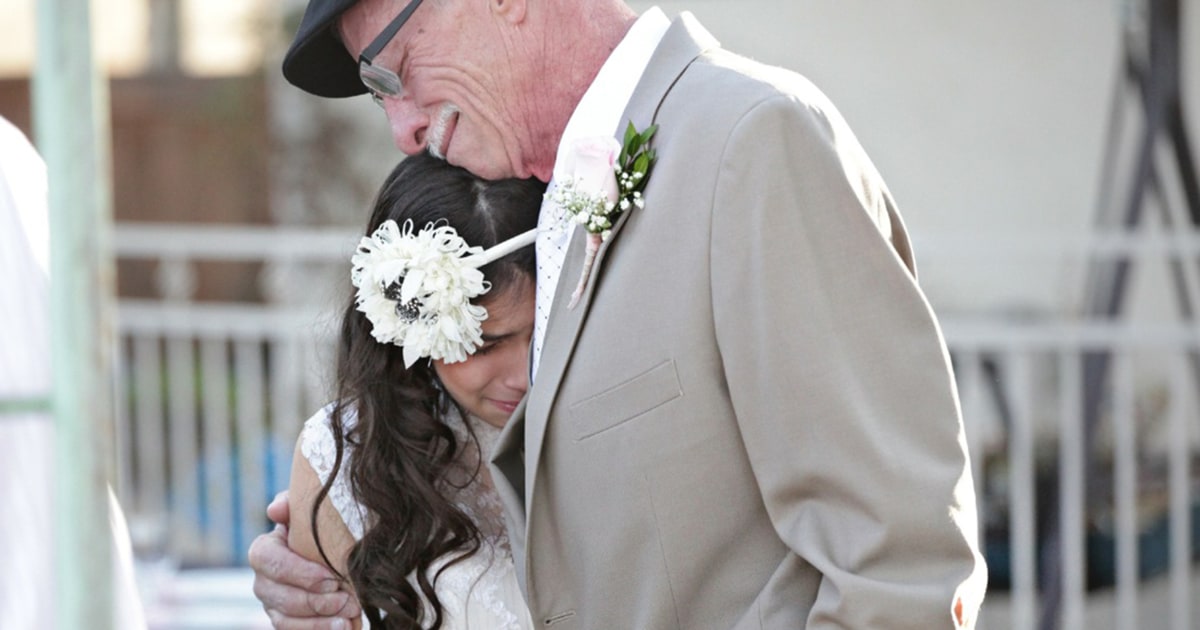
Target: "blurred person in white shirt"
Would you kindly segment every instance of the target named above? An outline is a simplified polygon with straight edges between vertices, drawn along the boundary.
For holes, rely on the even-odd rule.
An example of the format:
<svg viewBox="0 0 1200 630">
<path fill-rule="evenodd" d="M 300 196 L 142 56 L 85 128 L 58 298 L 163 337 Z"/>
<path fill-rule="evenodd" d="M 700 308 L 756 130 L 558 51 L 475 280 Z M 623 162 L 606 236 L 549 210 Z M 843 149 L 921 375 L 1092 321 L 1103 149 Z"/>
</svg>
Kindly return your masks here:
<svg viewBox="0 0 1200 630">
<path fill-rule="evenodd" d="M 49 233 L 46 165 L 22 132 L 0 116 L 0 401 L 47 399 L 51 391 L 49 280 Z M 5 568 L 0 573 L 0 628 L 18 630 L 53 627 L 58 591 L 55 584 L 53 469 L 54 427 L 52 416 L 42 410 L 0 413 L 0 494 L 4 504 L 0 516 L 0 557 L 5 559 Z M 135 582 L 128 533 L 121 509 L 109 490 L 110 523 L 113 534 L 114 627 L 123 630 L 145 630 L 146 624 Z"/>
</svg>

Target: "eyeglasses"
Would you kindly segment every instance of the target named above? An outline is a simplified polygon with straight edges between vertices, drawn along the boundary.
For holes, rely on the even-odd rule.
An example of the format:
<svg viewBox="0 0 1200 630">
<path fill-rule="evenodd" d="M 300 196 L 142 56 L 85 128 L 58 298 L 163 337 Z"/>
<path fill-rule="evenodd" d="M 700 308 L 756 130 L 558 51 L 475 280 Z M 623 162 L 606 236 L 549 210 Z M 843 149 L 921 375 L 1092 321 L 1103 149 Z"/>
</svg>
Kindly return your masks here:
<svg viewBox="0 0 1200 630">
<path fill-rule="evenodd" d="M 360 79 L 376 103 L 382 107 L 383 96 L 398 97 L 403 94 L 403 86 L 399 77 L 396 73 L 388 69 L 373 65 L 373 60 L 390 42 L 423 0 L 412 0 L 401 12 L 370 44 L 359 56 L 359 71 Z"/>
</svg>

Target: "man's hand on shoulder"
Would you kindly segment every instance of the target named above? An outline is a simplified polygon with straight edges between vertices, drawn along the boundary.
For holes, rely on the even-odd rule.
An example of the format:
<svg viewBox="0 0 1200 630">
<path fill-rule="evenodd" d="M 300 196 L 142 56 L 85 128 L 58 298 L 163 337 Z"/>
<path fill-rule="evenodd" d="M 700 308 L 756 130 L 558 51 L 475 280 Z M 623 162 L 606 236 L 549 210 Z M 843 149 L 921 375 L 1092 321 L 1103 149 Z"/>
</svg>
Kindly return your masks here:
<svg viewBox="0 0 1200 630">
<path fill-rule="evenodd" d="M 254 594 L 261 602 L 274 627 L 278 630 L 349 630 L 362 613 L 355 596 L 343 590 L 339 590 L 339 582 L 327 567 L 305 559 L 287 547 L 288 507 L 286 493 L 280 493 L 267 509 L 268 515 L 278 526 L 272 531 L 258 536 L 251 545 L 248 554 L 250 565 L 255 573 Z"/>
</svg>

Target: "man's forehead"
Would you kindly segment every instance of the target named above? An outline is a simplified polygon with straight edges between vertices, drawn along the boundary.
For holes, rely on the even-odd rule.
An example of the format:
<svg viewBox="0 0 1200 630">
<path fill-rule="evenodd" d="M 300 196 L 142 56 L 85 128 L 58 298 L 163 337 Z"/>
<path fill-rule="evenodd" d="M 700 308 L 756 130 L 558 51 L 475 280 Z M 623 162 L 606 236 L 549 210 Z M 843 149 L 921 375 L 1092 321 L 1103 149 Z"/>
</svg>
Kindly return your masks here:
<svg viewBox="0 0 1200 630">
<path fill-rule="evenodd" d="M 344 45 L 353 44 L 359 44 L 364 47 L 368 41 L 391 20 L 394 3 L 388 0 L 360 0 L 353 5 L 346 9 L 336 20 L 331 31 L 335 38 Z"/>
<path fill-rule="evenodd" d="M 377 16 L 383 15 L 377 12 L 372 13 L 366 11 L 365 2 L 359 2 L 341 15 L 336 21 L 332 30 L 339 42 L 355 57 L 362 51 L 386 24 L 381 18 L 371 19 Z M 380 26 L 374 26 L 375 22 L 379 22 Z"/>
</svg>

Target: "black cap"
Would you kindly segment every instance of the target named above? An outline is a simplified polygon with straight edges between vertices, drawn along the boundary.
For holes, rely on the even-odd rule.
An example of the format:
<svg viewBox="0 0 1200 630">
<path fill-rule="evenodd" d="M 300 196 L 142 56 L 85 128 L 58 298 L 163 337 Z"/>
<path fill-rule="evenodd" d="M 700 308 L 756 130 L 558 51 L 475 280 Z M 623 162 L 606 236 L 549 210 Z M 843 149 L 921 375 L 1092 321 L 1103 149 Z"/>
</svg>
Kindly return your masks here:
<svg viewBox="0 0 1200 630">
<path fill-rule="evenodd" d="M 363 94 L 368 91 L 359 78 L 357 59 L 349 53 L 334 32 L 337 20 L 343 12 L 355 4 L 358 0 L 310 0 L 293 41 L 284 58 L 282 68 L 285 78 L 294 85 L 315 95 L 326 97 L 347 97 Z"/>
</svg>

